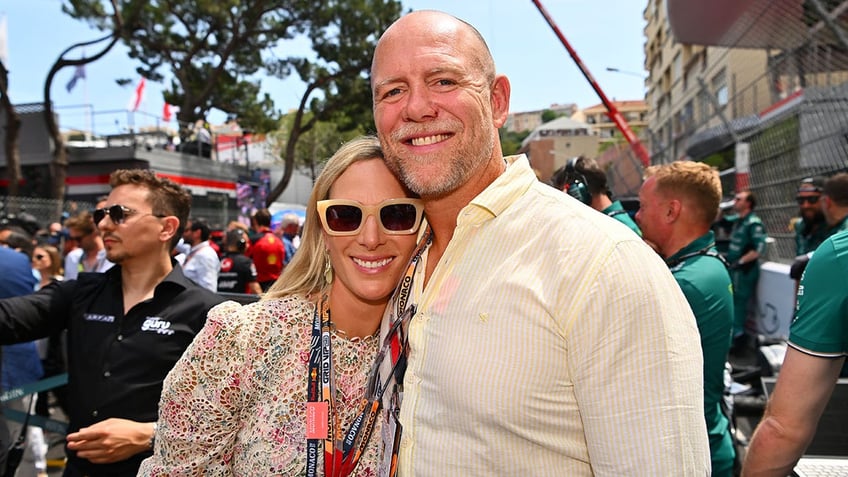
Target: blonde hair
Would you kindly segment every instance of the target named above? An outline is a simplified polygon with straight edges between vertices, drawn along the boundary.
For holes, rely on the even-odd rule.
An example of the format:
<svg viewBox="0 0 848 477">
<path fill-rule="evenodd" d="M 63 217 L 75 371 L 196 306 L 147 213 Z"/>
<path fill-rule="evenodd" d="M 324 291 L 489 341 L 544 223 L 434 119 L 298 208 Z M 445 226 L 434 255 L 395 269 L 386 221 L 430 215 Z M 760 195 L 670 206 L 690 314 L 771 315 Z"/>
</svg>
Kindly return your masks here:
<svg viewBox="0 0 848 477">
<path fill-rule="evenodd" d="M 712 223 L 718 211 L 722 195 L 722 187 L 718 171 L 705 163 L 690 161 L 677 161 L 667 164 L 650 166 L 645 171 L 645 178 L 655 177 L 658 193 L 665 196 L 670 195 L 689 199 L 691 204 L 696 208 L 700 220 L 707 223 Z"/>
<path fill-rule="evenodd" d="M 321 224 L 317 209 L 317 201 L 329 199 L 329 193 L 332 186 L 351 164 L 362 161 L 376 159 L 385 159 L 378 139 L 373 136 L 362 136 L 345 143 L 327 162 L 315 183 L 306 208 L 306 214 L 300 245 L 297 252 L 273 285 L 263 296 L 263 300 L 279 298 L 293 294 L 299 294 L 308 296 L 328 288 L 330 284 L 325 277 L 325 269 L 330 265 L 323 237 Z"/>
</svg>

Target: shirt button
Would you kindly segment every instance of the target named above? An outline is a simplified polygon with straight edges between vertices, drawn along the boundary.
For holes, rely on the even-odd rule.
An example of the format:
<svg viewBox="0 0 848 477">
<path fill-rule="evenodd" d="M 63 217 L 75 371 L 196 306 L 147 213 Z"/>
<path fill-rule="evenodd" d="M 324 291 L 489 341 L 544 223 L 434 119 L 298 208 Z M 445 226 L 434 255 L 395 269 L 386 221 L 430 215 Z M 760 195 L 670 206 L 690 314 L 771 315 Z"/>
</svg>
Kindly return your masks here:
<svg viewBox="0 0 848 477">
<path fill-rule="evenodd" d="M 117 337 L 117 341 L 121 341 L 123 340 L 123 336 L 122 335 L 118 335 Z"/>
<path fill-rule="evenodd" d="M 99 411 L 95 410 L 92 413 L 93 418 L 98 416 L 98 412 Z"/>
<path fill-rule="evenodd" d="M 105 371 L 107 372 L 104 372 L 103 376 L 107 378 L 111 376 L 111 375 L 110 371 Z"/>
</svg>

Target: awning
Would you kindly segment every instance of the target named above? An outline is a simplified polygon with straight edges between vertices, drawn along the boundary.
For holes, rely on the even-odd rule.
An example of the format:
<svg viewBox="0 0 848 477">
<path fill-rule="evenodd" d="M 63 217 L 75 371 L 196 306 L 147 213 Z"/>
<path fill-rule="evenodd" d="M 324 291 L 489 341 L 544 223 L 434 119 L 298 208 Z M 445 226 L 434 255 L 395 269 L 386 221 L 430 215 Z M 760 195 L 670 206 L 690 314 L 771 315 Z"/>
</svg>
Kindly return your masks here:
<svg viewBox="0 0 848 477">
<path fill-rule="evenodd" d="M 803 0 L 668 0 L 668 17 L 672 32 L 676 40 L 681 43 L 742 48 L 760 48 L 791 49 L 803 43 L 807 38 L 807 26 L 804 19 Z"/>
</svg>

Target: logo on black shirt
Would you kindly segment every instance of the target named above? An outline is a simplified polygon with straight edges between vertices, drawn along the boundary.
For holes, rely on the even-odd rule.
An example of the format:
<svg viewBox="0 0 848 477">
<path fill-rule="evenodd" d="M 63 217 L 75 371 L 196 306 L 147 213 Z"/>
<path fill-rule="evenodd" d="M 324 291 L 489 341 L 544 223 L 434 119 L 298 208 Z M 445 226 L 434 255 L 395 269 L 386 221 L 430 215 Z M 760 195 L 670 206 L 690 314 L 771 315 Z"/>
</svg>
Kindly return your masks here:
<svg viewBox="0 0 848 477">
<path fill-rule="evenodd" d="M 150 331 L 165 335 L 173 335 L 175 331 L 170 329 L 171 323 L 170 321 L 166 321 L 158 317 L 147 317 L 143 324 L 141 328 L 142 331 Z"/>
<path fill-rule="evenodd" d="M 116 318 L 112 315 L 108 315 L 89 313 L 84 313 L 84 321 L 90 321 L 108 323 L 114 323 Z"/>
</svg>

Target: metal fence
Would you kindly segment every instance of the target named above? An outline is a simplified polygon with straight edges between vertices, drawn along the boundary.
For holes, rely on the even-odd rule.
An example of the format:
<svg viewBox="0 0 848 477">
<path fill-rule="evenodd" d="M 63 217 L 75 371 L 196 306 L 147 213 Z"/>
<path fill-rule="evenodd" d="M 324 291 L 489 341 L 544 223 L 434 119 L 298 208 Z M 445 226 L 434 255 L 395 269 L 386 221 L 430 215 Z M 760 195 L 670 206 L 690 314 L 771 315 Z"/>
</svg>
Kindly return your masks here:
<svg viewBox="0 0 848 477">
<path fill-rule="evenodd" d="M 57 200 L 27 197 L 20 197 L 0 196 L 0 219 L 14 223 L 19 222 L 26 222 L 33 223 L 39 228 L 47 228 L 50 223 L 60 222 L 65 218 L 86 210 L 92 209 L 94 204 L 81 201 L 61 201 Z"/>
<path fill-rule="evenodd" d="M 825 177 L 848 169 L 848 1 L 813 1 L 815 8 L 804 8 L 799 20 L 797 11 L 770 11 L 768 16 L 777 15 L 786 20 L 781 35 L 800 39 L 792 45 L 779 48 L 751 48 L 750 44 L 734 44 L 723 47 L 684 45 L 686 51 L 693 51 L 692 70 L 700 75 L 698 81 L 682 67 L 682 73 L 669 87 L 669 97 L 696 89 L 697 93 L 679 101 L 677 110 L 670 109 L 666 117 L 673 126 L 655 130 L 646 127 L 639 134 L 651 153 L 652 163 L 664 163 L 683 158 L 704 161 L 725 170 L 735 166 L 737 144 L 747 144 L 749 159 L 748 187 L 757 197 L 756 213 L 763 219 L 772 242 L 767 256 L 771 260 L 789 262 L 795 257 L 794 233 L 789 225 L 799 211 L 794 199 L 798 185 L 803 178 L 818 175 Z M 634 182 L 633 175 L 642 173 L 641 164 L 629 148 L 625 146 L 605 151 L 610 189 L 619 197 L 636 195 L 640 182 Z M 732 197 L 736 185 L 733 174 L 722 174 L 725 197 Z M 745 26 L 748 32 L 760 32 L 768 26 L 755 23 Z M 702 63 L 716 65 L 714 71 L 701 67 Z M 772 9 L 779 9 L 788 2 L 778 2 Z M 738 41 L 748 38 L 743 31 Z"/>
<path fill-rule="evenodd" d="M 66 218 L 83 211 L 89 211 L 93 209 L 95 204 L 83 201 L 60 201 L 56 200 L 26 197 L 18 197 L 0 196 L 0 224 L 4 221 L 13 223 L 28 222 L 36 224 L 34 227 L 46 229 L 50 223 L 61 222 Z M 191 210 L 191 217 L 203 218 L 215 229 L 224 229 L 229 222 L 238 218 L 235 210 L 231 210 L 224 207 L 198 207 Z"/>
</svg>

